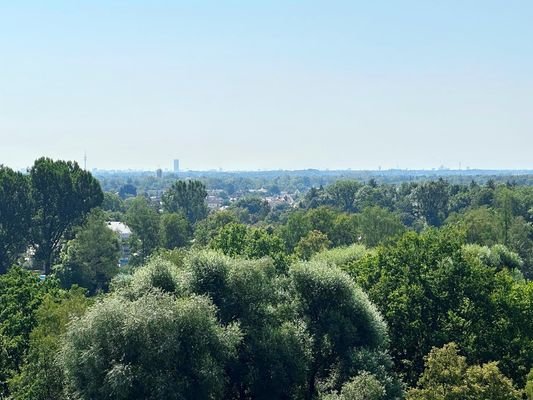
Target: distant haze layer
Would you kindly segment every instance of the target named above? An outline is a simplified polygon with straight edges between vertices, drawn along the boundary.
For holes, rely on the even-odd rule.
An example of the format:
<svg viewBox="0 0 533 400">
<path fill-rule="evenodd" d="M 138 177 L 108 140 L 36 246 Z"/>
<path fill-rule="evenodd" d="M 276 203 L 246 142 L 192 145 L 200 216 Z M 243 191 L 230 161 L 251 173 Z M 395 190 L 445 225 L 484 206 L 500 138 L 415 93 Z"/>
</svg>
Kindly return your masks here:
<svg viewBox="0 0 533 400">
<path fill-rule="evenodd" d="M 82 3 L 57 0 L 53 2 L 13 2 L 0 5 L 0 164 L 22 169 L 42 155 L 82 162 L 86 151 L 88 168 L 115 169 L 172 169 L 172 159 L 180 159 L 181 168 L 238 170 L 318 168 L 323 169 L 452 168 L 533 169 L 533 124 L 533 1 L 451 1 L 355 2 L 351 1 L 267 2 L 95 1 Z"/>
</svg>

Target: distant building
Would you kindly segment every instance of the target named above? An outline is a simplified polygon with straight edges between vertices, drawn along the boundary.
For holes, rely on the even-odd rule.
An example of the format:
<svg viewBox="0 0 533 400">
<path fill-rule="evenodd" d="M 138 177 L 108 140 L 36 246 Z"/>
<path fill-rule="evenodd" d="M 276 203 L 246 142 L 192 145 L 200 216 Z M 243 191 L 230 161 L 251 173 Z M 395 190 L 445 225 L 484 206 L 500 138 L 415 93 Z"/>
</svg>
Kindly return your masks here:
<svg viewBox="0 0 533 400">
<path fill-rule="evenodd" d="M 180 172 L 179 171 L 179 159 L 175 159 L 173 162 L 173 171 L 176 173 Z"/>
<path fill-rule="evenodd" d="M 121 253 L 119 261 L 119 266 L 124 266 L 128 264 L 130 255 L 129 240 L 132 233 L 131 229 L 128 226 L 121 222 L 115 221 L 111 221 L 107 223 L 108 228 L 119 235 L 121 242 Z"/>
<path fill-rule="evenodd" d="M 156 170 L 156 174 L 157 178 L 160 178 L 158 179 L 162 178 L 162 169 L 160 168 Z"/>
</svg>

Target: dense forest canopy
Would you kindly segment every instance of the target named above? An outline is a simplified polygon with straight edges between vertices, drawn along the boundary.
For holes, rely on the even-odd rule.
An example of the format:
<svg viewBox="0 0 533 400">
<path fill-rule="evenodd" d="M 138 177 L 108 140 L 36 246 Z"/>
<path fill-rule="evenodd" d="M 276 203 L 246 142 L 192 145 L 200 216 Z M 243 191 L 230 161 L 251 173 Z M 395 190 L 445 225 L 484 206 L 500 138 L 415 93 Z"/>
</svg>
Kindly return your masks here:
<svg viewBox="0 0 533 400">
<path fill-rule="evenodd" d="M 75 163 L 41 158 L 26 174 L 0 167 L 0 399 L 390 399 L 519 399 L 533 396 L 533 182 L 530 174 L 492 171 L 281 171 L 238 173 L 183 173 L 158 177 L 140 173 L 88 173 Z"/>
</svg>

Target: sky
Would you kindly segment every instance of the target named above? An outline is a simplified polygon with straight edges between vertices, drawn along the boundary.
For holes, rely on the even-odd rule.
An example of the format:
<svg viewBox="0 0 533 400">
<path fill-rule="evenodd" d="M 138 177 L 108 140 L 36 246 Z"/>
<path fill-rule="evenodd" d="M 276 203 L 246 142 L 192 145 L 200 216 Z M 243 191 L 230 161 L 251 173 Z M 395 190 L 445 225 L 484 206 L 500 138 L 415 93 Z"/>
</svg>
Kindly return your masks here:
<svg viewBox="0 0 533 400">
<path fill-rule="evenodd" d="M 182 169 L 256 170 L 261 169 L 375 169 L 382 168 L 425 169 L 436 168 L 533 169 L 533 1 L 492 0 L 258 1 L 138 1 L 14 1 L 0 0 L 0 163 L 20 170 L 42 156 L 83 162 L 85 152 L 89 169 L 172 169 L 172 159 L 179 159 Z"/>
</svg>

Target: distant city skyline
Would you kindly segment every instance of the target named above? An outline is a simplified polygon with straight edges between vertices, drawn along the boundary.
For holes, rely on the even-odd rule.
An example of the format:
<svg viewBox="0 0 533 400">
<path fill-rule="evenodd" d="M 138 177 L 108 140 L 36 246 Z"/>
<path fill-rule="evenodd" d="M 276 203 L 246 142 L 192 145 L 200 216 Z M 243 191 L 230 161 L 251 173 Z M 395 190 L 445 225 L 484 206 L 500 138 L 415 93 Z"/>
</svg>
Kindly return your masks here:
<svg viewBox="0 0 533 400">
<path fill-rule="evenodd" d="M 432 169 L 443 165 L 449 168 L 533 169 L 533 23 L 533 2 L 469 1 L 432 2 L 412 0 L 397 3 L 381 1 L 238 2 L 200 1 L 105 2 L 101 0 L 83 3 L 60 0 L 50 3 L 31 0 L 0 5 L 0 162 L 16 169 L 27 168 L 40 156 L 77 161 L 82 166 L 87 152 L 87 168 L 152 170 L 170 168 L 179 155 L 181 169 L 199 170 L 356 169 Z"/>
</svg>

